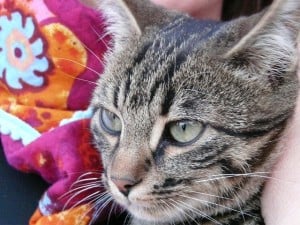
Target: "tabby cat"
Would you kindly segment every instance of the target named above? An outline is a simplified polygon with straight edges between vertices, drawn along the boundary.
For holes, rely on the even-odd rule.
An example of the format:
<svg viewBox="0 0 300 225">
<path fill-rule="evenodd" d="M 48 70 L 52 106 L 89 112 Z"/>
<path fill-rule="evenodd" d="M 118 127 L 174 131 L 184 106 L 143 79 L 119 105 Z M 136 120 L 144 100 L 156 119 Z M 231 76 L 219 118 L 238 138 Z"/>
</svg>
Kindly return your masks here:
<svg viewBox="0 0 300 225">
<path fill-rule="evenodd" d="M 158 7 L 145 0 L 100 0 L 95 2 L 107 17 L 107 31 L 114 37 L 111 49 L 106 56 L 106 69 L 97 86 L 91 104 L 94 110 L 91 127 L 95 143 L 101 153 L 104 169 L 102 180 L 108 191 L 115 201 L 131 214 L 130 224 L 135 225 L 209 224 L 236 225 L 251 225 L 264 224 L 260 210 L 260 198 L 263 185 L 280 152 L 276 144 L 294 110 L 298 87 L 296 72 L 297 66 L 297 38 L 300 28 L 300 0 L 277 0 L 267 10 L 249 17 L 243 17 L 227 22 L 200 21 L 183 14 Z"/>
</svg>

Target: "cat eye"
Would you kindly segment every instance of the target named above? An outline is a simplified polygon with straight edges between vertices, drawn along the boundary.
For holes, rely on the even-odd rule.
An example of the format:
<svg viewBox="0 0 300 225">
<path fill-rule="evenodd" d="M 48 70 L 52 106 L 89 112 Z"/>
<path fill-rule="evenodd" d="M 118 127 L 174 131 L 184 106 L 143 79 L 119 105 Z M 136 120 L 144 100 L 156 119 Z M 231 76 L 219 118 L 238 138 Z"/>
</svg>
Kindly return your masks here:
<svg viewBox="0 0 300 225">
<path fill-rule="evenodd" d="M 119 117 L 113 113 L 105 109 L 102 109 L 101 112 L 101 125 L 103 129 L 107 132 L 112 135 L 119 135 L 121 131 L 122 127 L 122 125 L 121 121 Z"/>
<path fill-rule="evenodd" d="M 192 121 L 180 121 L 172 123 L 171 123 L 169 127 L 169 131 L 172 138 L 179 144 L 181 144 L 186 145 L 191 143 L 198 139 L 204 128 L 204 127 L 200 122 Z"/>
</svg>

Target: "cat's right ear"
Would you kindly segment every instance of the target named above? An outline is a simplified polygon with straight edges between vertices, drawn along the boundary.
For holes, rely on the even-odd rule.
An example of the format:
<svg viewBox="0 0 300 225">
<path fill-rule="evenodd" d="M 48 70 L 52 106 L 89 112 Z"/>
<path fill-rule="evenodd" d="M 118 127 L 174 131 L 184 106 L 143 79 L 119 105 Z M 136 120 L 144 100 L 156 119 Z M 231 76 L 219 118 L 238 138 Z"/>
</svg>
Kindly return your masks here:
<svg viewBox="0 0 300 225">
<path fill-rule="evenodd" d="M 297 50 L 298 41 L 300 34 L 300 0 L 274 0 L 273 3 L 265 13 L 252 16 L 242 20 L 241 29 L 242 31 L 246 31 L 246 35 L 242 32 L 242 36 L 239 42 L 224 55 L 226 59 L 239 68 L 238 72 L 239 76 L 242 74 L 248 79 L 250 77 L 257 78 L 262 81 L 266 80 L 274 82 L 282 80 L 287 72 L 295 72 L 299 56 Z M 241 69 L 243 72 L 239 73 Z"/>
<path fill-rule="evenodd" d="M 114 40 L 113 49 L 118 51 L 122 49 L 126 44 L 130 40 L 138 38 L 144 31 L 147 27 L 152 26 L 159 26 L 163 24 L 167 23 L 179 13 L 167 10 L 152 3 L 148 0 L 80 0 L 85 4 L 97 9 L 101 11 L 105 17 L 107 25 L 107 32 L 112 36 Z"/>
</svg>

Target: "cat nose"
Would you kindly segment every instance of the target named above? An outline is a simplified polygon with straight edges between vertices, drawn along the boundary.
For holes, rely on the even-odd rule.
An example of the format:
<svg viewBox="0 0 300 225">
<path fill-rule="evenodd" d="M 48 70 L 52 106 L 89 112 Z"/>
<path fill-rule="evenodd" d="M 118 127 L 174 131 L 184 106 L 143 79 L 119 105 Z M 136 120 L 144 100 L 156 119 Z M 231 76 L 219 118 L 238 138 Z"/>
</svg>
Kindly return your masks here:
<svg viewBox="0 0 300 225">
<path fill-rule="evenodd" d="M 138 182 L 132 179 L 126 178 L 121 178 L 111 177 L 112 182 L 116 185 L 119 191 L 126 197 L 128 197 L 130 191 Z"/>
</svg>

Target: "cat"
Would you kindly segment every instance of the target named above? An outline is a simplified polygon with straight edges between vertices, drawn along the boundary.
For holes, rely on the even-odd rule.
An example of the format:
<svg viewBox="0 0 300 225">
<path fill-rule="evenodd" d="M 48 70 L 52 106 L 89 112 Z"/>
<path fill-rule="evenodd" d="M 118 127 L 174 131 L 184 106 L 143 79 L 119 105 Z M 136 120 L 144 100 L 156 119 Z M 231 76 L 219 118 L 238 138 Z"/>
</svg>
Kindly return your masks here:
<svg viewBox="0 0 300 225">
<path fill-rule="evenodd" d="M 200 21 L 183 14 L 156 6 L 145 0 L 100 0 L 93 3 L 105 14 L 107 21 L 107 31 L 113 38 L 111 49 L 105 57 L 106 69 L 99 80 L 92 99 L 93 116 L 91 120 L 91 130 L 95 144 L 101 153 L 104 170 L 102 180 L 108 192 L 118 204 L 127 210 L 131 216 L 130 225 L 204 224 L 249 225 L 265 224 L 262 217 L 260 199 L 263 186 L 280 154 L 280 149 L 276 144 L 293 112 L 298 91 L 297 68 L 297 39 L 300 27 L 300 0 L 276 0 L 267 10 L 248 17 L 243 17 L 227 22 Z"/>
</svg>

